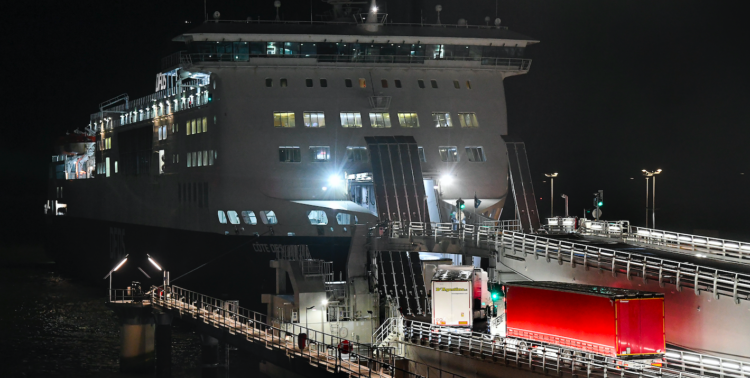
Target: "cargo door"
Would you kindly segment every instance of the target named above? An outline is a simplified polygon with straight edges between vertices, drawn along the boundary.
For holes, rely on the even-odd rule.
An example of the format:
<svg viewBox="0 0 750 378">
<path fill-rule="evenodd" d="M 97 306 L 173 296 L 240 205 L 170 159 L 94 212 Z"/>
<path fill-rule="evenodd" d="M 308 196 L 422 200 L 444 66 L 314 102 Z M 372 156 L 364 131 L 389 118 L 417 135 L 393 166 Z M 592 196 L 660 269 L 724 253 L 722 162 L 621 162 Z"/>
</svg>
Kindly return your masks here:
<svg viewBox="0 0 750 378">
<path fill-rule="evenodd" d="M 666 352 L 665 339 L 665 331 L 664 298 L 649 298 L 639 300 L 640 304 L 640 337 L 641 353 L 647 355 L 658 354 L 662 354 Z"/>
<path fill-rule="evenodd" d="M 640 308 L 638 300 L 630 299 L 616 300 L 617 347 L 617 354 L 624 357 L 634 355 L 640 353 L 640 326 L 639 322 Z"/>
<path fill-rule="evenodd" d="M 470 281 L 433 281 L 433 295 L 432 299 L 433 305 L 433 324 L 447 326 L 453 326 L 470 327 L 472 322 Z"/>
<path fill-rule="evenodd" d="M 663 298 L 642 298 L 638 299 L 628 299 L 617 300 L 617 311 L 618 355 L 634 358 L 648 358 L 654 355 L 663 354 L 665 350 L 664 315 Z"/>
</svg>

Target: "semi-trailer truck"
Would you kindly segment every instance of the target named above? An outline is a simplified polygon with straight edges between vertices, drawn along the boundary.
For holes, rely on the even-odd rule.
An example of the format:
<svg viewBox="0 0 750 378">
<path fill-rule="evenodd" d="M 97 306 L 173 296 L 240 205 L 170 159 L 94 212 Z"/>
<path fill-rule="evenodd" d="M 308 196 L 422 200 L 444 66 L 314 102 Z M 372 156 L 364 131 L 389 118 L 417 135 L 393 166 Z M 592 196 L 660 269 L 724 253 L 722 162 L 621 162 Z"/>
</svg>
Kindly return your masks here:
<svg viewBox="0 0 750 378">
<path fill-rule="evenodd" d="M 507 336 L 548 343 L 628 360 L 643 360 L 647 363 L 662 359 L 666 350 L 665 328 L 664 295 L 659 293 L 577 284 L 533 281 L 505 283 L 505 307 Z"/>
</svg>

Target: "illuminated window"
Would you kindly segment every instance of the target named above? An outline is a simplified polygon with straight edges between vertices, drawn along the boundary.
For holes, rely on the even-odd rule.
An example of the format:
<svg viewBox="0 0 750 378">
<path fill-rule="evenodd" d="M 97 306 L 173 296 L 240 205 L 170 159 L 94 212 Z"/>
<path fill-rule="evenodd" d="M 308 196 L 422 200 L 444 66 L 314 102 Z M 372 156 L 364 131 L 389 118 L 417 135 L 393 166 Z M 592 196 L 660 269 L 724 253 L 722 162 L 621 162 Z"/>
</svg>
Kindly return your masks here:
<svg viewBox="0 0 750 378">
<path fill-rule="evenodd" d="M 466 88 L 468 89 L 472 89 L 471 86 L 471 82 L 472 81 L 468 80 L 466 82 Z"/>
<path fill-rule="evenodd" d="M 303 122 L 306 127 L 325 127 L 325 120 L 323 112 L 303 112 Z"/>
<path fill-rule="evenodd" d="M 330 160 L 330 147 L 326 146 L 310 146 L 309 149 L 312 162 L 325 162 Z"/>
<path fill-rule="evenodd" d="M 381 82 L 382 89 L 383 88 L 388 88 L 388 81 L 386 79 L 382 79 Z"/>
<path fill-rule="evenodd" d="M 337 223 L 340 225 L 347 225 L 351 224 L 351 215 L 346 213 L 339 213 L 336 215 Z"/>
<path fill-rule="evenodd" d="M 485 162 L 486 158 L 482 148 L 481 146 L 479 147 L 465 147 L 469 162 Z"/>
<path fill-rule="evenodd" d="M 277 224 L 278 220 L 274 211 L 261 211 L 260 214 L 261 219 L 264 224 Z"/>
<path fill-rule="evenodd" d="M 366 88 L 366 79 L 364 78 L 359 78 L 359 87 L 362 88 Z"/>
<path fill-rule="evenodd" d="M 203 155 L 199 150 L 197 153 L 197 165 L 198 167 L 203 166 Z"/>
<path fill-rule="evenodd" d="M 231 224 L 239 224 L 240 222 L 240 220 L 236 211 L 227 211 L 227 215 L 228 219 Z"/>
<path fill-rule="evenodd" d="M 279 162 L 300 162 L 301 158 L 300 147 L 298 146 L 279 146 Z"/>
<path fill-rule="evenodd" d="M 327 225 L 328 223 L 328 219 L 326 214 L 325 211 L 321 210 L 312 210 L 307 212 L 307 215 L 311 225 Z"/>
<path fill-rule="evenodd" d="M 271 78 L 267 78 L 266 77 L 265 82 L 266 87 L 272 87 L 273 79 Z"/>
<path fill-rule="evenodd" d="M 398 113 L 398 117 L 400 126 L 406 128 L 415 128 L 419 127 L 418 117 L 416 113 Z"/>
<path fill-rule="evenodd" d="M 458 160 L 457 146 L 446 146 L 444 147 L 439 147 L 439 151 L 442 163 L 443 162 L 457 162 Z"/>
<path fill-rule="evenodd" d="M 345 86 L 348 87 L 352 87 L 352 80 L 350 79 L 345 79 Z"/>
<path fill-rule="evenodd" d="M 433 89 L 437 89 L 438 87 L 437 81 L 433 79 L 432 81 L 431 79 L 431 85 Z"/>
<path fill-rule="evenodd" d="M 340 114 L 341 126 L 345 128 L 361 128 L 362 126 L 361 113 L 357 112 L 358 113 L 350 112 L 341 112 Z"/>
<path fill-rule="evenodd" d="M 252 225 L 256 225 L 257 223 L 257 219 L 255 213 L 252 211 L 242 211 L 241 214 L 243 220 L 245 224 Z"/>
<path fill-rule="evenodd" d="M 460 121 L 461 127 L 468 128 L 475 127 L 479 127 L 477 119 L 475 113 L 458 113 L 458 116 Z"/>
<path fill-rule="evenodd" d="M 320 86 L 325 88 L 326 86 L 327 88 L 327 79 L 320 79 Z"/>
<path fill-rule="evenodd" d="M 207 117 L 203 117 L 202 122 L 202 132 L 207 132 Z"/>
<path fill-rule="evenodd" d="M 205 150 L 203 152 L 203 166 L 208 166 L 208 152 L 209 151 Z"/>
<path fill-rule="evenodd" d="M 281 78 L 280 81 L 280 87 L 287 87 L 287 79 L 285 78 Z"/>
<path fill-rule="evenodd" d="M 191 163 L 191 155 L 188 151 L 187 155 L 186 164 L 187 167 L 191 167 L 192 166 Z"/>
<path fill-rule="evenodd" d="M 460 89 L 460 85 L 459 81 L 455 80 L 453 82 L 455 90 L 456 89 Z"/>
<path fill-rule="evenodd" d="M 424 149 L 423 147 L 418 147 L 418 151 L 419 159 L 421 162 L 426 162 L 426 158 L 425 154 Z"/>
<path fill-rule="evenodd" d="M 196 152 L 192 152 L 192 165 L 193 167 L 197 167 L 197 154 Z"/>
<path fill-rule="evenodd" d="M 313 87 L 313 79 L 307 79 L 305 80 L 306 84 L 306 87 Z"/>
<path fill-rule="evenodd" d="M 358 161 L 365 162 L 369 160 L 368 153 L 366 147 L 347 147 L 347 160 L 351 162 L 360 162 Z"/>
<path fill-rule="evenodd" d="M 395 87 L 398 88 L 402 88 L 401 80 L 395 79 L 397 80 L 394 80 L 395 84 Z"/>
<path fill-rule="evenodd" d="M 438 128 L 447 128 L 452 127 L 451 116 L 450 118 L 450 113 L 440 113 L 434 112 L 436 113 L 432 113 L 433 124 Z"/>
<path fill-rule="evenodd" d="M 214 165 L 214 158 L 216 153 L 213 150 L 209 150 L 209 164 L 210 166 Z M 178 157 L 178 163 L 179 161 L 179 155 Z"/>
<path fill-rule="evenodd" d="M 295 127 L 295 116 L 293 112 L 274 112 L 274 127 L 285 127 L 283 128 Z"/>
<path fill-rule="evenodd" d="M 222 224 L 226 224 L 227 222 L 227 220 L 225 212 L 221 210 L 218 210 L 218 218 L 220 223 Z"/>
<path fill-rule="evenodd" d="M 198 120 L 194 119 L 192 120 L 191 121 L 191 134 L 196 134 L 197 132 L 197 121 Z"/>
<path fill-rule="evenodd" d="M 106 157 L 105 162 L 105 167 L 106 177 L 110 177 L 110 158 L 108 157 Z"/>
<path fill-rule="evenodd" d="M 369 113 L 371 127 L 376 128 L 390 128 L 391 126 L 390 117 L 389 113 Z"/>
<path fill-rule="evenodd" d="M 419 81 L 418 79 L 418 84 L 419 88 L 424 89 L 425 87 L 424 81 L 420 79 Z"/>
</svg>

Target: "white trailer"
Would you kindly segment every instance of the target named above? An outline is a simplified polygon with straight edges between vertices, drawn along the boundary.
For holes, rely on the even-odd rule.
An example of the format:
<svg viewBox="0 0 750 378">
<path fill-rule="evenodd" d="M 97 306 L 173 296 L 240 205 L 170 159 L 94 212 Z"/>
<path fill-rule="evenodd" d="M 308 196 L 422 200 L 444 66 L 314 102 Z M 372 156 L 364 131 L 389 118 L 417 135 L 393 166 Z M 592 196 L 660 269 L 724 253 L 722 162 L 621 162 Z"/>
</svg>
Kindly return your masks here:
<svg viewBox="0 0 750 378">
<path fill-rule="evenodd" d="M 461 327 L 466 327 L 471 328 L 473 324 L 472 297 L 472 280 L 446 281 L 442 281 L 432 280 L 432 306 L 433 324 L 442 326 Z"/>
</svg>

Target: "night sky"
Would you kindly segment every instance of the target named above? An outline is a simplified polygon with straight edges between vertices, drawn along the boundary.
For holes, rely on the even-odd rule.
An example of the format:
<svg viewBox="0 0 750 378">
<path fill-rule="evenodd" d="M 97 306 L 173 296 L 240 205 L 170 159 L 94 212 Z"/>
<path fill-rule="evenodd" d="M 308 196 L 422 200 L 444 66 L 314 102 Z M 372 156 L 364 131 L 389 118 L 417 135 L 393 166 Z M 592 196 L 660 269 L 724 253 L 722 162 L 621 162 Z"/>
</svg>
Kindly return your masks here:
<svg viewBox="0 0 750 378">
<path fill-rule="evenodd" d="M 580 216 L 598 188 L 605 191 L 604 219 L 629 219 L 635 225 L 645 225 L 645 182 L 640 169 L 664 169 L 657 181 L 657 227 L 677 231 L 718 230 L 720 237 L 750 241 L 749 159 L 750 121 L 747 27 L 741 2 L 640 0 L 504 0 L 497 3 L 504 26 L 542 41 L 528 48 L 526 55 L 534 60 L 529 74 L 506 79 L 509 133 L 526 141 L 540 213 L 549 214 L 549 183 L 542 173 L 559 172 L 555 185 L 555 215 L 564 213 L 561 192 L 570 196 L 570 213 Z M 3 240 L 33 240 L 41 228 L 50 158 L 54 139 L 68 131 L 84 127 L 100 102 L 126 92 L 134 99 L 152 93 L 161 58 L 182 48 L 169 39 L 203 21 L 202 0 L 113 1 L 25 1 L 4 4 L 3 39 L 4 93 L 3 184 L 6 217 Z M 430 24 L 435 19 L 434 4 L 443 5 L 442 23 L 454 23 L 461 16 L 473 24 L 484 23 L 484 16 L 495 17 L 494 0 L 424 0 L 424 16 Z M 208 1 L 208 11 L 220 10 L 224 19 L 274 18 L 273 1 Z M 309 19 L 310 1 L 282 0 L 281 14 L 287 19 Z M 321 13 L 328 6 L 314 0 L 314 13 Z"/>
</svg>

